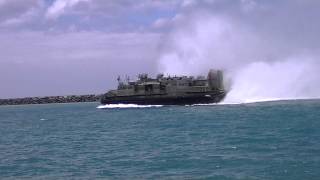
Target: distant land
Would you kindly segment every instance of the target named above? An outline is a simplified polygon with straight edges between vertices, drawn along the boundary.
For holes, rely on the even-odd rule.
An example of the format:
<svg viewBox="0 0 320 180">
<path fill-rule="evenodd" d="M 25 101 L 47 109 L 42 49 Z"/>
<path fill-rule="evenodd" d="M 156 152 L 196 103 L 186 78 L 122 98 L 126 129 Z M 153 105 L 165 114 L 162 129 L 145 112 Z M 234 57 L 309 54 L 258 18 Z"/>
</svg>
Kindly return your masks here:
<svg viewBox="0 0 320 180">
<path fill-rule="evenodd" d="M 0 105 L 13 105 L 32 104 L 40 104 L 59 103 L 65 103 L 84 102 L 95 102 L 100 100 L 101 95 L 89 94 L 87 95 L 78 95 L 58 96 L 54 96 L 34 97 L 16 98 L 4 99 L 0 99 Z"/>
</svg>

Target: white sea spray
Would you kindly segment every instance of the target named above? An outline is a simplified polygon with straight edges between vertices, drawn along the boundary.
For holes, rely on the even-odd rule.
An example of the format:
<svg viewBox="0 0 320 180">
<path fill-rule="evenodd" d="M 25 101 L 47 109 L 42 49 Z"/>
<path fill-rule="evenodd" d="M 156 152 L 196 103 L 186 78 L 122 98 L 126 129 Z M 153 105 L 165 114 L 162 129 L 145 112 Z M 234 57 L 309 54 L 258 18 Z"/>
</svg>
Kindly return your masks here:
<svg viewBox="0 0 320 180">
<path fill-rule="evenodd" d="M 308 19 L 308 17 L 300 7 L 299 2 L 295 2 L 289 7 L 284 7 L 281 11 L 277 9 L 270 9 L 252 6 L 250 10 L 236 9 L 231 13 L 228 11 L 209 12 L 207 7 L 203 7 L 199 8 L 194 11 L 190 10 L 186 13 L 179 14 L 179 18 L 173 21 L 174 27 L 163 44 L 163 52 L 159 59 L 159 71 L 168 74 L 183 74 L 192 75 L 205 74 L 209 68 L 218 68 L 224 70 L 225 74 L 225 86 L 229 92 L 222 104 L 231 104 L 290 99 L 303 99 L 320 98 L 320 76 L 318 72 L 320 68 L 319 57 L 319 39 L 314 30 L 320 28 L 312 24 L 312 20 L 304 22 L 304 27 L 296 21 L 292 20 L 290 15 L 284 12 L 295 11 L 297 17 L 301 20 Z M 281 18 L 274 18 L 271 13 L 281 13 Z M 264 21 L 258 21 L 255 19 L 262 17 L 261 13 L 263 13 Z M 271 14 L 267 18 L 265 14 Z M 277 29 L 271 27 L 276 25 Z"/>
<path fill-rule="evenodd" d="M 104 105 L 100 105 L 96 108 L 101 109 L 108 109 L 123 108 L 148 108 L 157 107 L 161 107 L 164 105 L 145 105 L 129 104 L 108 104 Z"/>
</svg>

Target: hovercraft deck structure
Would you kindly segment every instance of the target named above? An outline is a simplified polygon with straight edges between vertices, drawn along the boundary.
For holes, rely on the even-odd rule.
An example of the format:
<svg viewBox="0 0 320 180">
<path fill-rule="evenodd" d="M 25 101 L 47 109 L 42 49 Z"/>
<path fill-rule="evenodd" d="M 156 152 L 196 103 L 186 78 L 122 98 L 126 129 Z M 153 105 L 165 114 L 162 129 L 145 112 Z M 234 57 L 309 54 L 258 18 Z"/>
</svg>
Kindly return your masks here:
<svg viewBox="0 0 320 180">
<path fill-rule="evenodd" d="M 125 83 L 118 77 L 119 84 L 117 90 L 111 90 L 104 94 L 101 99 L 101 104 L 127 104 L 150 105 L 186 105 L 197 104 L 218 103 L 227 95 L 223 85 L 223 73 L 219 70 L 210 70 L 207 77 L 199 76 L 196 78 L 192 76 L 183 76 L 165 77 L 163 74 L 159 74 L 156 78 L 149 78 L 147 74 L 140 74 L 137 81 L 129 81 L 129 77 Z"/>
</svg>

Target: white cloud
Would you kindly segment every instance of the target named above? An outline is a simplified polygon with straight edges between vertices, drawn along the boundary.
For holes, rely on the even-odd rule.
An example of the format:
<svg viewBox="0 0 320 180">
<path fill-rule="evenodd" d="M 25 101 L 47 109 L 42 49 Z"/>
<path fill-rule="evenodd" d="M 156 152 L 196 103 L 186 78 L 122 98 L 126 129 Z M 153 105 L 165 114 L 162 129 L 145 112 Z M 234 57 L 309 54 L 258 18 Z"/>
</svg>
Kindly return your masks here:
<svg viewBox="0 0 320 180">
<path fill-rule="evenodd" d="M 56 0 L 48 9 L 46 15 L 47 18 L 57 18 L 64 13 L 67 8 L 71 8 L 81 2 L 87 2 L 90 0 Z"/>
<path fill-rule="evenodd" d="M 137 1 L 127 0 L 115 0 L 111 1 L 107 0 L 56 0 L 48 9 L 47 16 L 52 17 L 57 17 L 64 13 L 68 13 L 65 9 L 71 9 L 76 7 L 81 2 L 90 2 L 85 4 L 80 8 L 78 10 L 79 14 L 83 15 L 87 15 L 98 14 L 101 16 L 113 17 L 125 14 L 135 13 L 140 12 L 140 13 L 145 12 L 152 10 L 158 11 L 167 10 L 175 10 L 180 6 L 183 1 L 181 0 L 141 0 Z"/>
<path fill-rule="evenodd" d="M 39 13 L 38 9 L 34 8 L 32 8 L 17 17 L 15 17 L 9 18 L 5 20 L 1 23 L 0 22 L 0 27 L 10 27 L 20 25 L 27 22 L 32 21 Z"/>
<path fill-rule="evenodd" d="M 30 11 L 35 11 L 36 8 L 40 8 L 42 4 L 43 4 L 41 0 L 24 0 L 22 4 L 21 0 L 0 0 L 0 24 L 6 21 L 8 22 L 13 21 L 22 21 L 24 15 L 26 14 L 30 14 L 32 12 Z"/>
</svg>

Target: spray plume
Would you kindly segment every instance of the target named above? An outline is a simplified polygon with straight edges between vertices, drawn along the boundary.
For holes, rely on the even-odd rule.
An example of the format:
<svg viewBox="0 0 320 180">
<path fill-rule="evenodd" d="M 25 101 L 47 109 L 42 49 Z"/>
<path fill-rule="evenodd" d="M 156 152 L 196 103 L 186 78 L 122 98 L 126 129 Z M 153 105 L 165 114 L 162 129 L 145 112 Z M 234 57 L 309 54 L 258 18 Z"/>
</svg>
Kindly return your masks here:
<svg viewBox="0 0 320 180">
<path fill-rule="evenodd" d="M 308 19 L 304 13 L 301 13 L 295 8 L 301 6 L 296 3 L 295 6 L 288 6 L 289 9 L 281 9 L 288 12 L 282 14 L 281 18 L 266 17 L 263 19 L 261 13 L 265 16 L 278 11 L 267 9 L 262 13 L 260 9 L 256 7 L 250 6 L 250 12 L 247 7 L 239 6 L 238 11 L 234 9 L 232 13 L 224 11 L 223 12 L 213 13 L 204 8 L 197 9 L 183 14 L 179 14 L 179 18 L 173 20 L 174 27 L 172 32 L 168 34 L 166 41 L 162 44 L 163 52 L 159 60 L 160 71 L 170 74 L 182 74 L 195 75 L 206 72 L 211 68 L 217 68 L 225 70 L 226 80 L 226 86 L 230 89 L 224 103 L 243 103 L 270 100 L 289 99 L 312 98 L 320 98 L 320 76 L 318 72 L 320 68 L 318 49 L 319 39 L 314 30 L 320 27 L 310 24 L 318 22 L 309 22 L 302 28 L 301 23 L 297 23 L 296 19 Z M 293 20 L 287 15 L 291 9 L 295 9 L 296 16 Z M 285 19 L 287 24 L 281 25 Z M 308 31 L 308 27 L 313 28 Z M 272 27 L 278 27 L 274 30 Z"/>
</svg>

